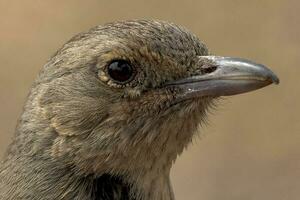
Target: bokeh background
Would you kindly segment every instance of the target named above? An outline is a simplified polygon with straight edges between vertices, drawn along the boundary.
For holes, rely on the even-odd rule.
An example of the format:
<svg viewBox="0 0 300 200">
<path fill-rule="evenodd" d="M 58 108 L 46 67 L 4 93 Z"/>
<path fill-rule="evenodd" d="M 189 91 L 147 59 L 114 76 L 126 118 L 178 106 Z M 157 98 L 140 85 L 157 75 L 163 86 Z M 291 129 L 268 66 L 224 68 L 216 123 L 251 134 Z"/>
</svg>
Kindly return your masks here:
<svg viewBox="0 0 300 200">
<path fill-rule="evenodd" d="M 189 0 L 182 1 L 160 0 L 151 1 L 143 0 L 124 1 L 102 0 L 54 0 L 50 1 L 38 0 L 17 1 L 13 0 L 0 0 L 0 155 L 1 157 L 12 138 L 15 126 L 30 87 L 40 68 L 55 51 L 72 36 L 93 26 L 117 20 L 144 18 L 151 18 L 171 21 L 185 26 L 201 38 L 214 54 L 248 58 L 267 65 L 279 75 L 281 82 L 279 86 L 272 86 L 250 93 L 228 98 L 220 102 L 219 108 L 210 115 L 210 124 L 202 129 L 201 134 L 178 160 L 172 170 L 172 179 L 177 200 L 300 200 L 300 108 L 299 104 L 300 92 L 299 80 L 300 72 L 300 5 L 299 1 L 285 0 L 254 0 L 250 1 L 228 0 L 193 1 Z"/>
</svg>

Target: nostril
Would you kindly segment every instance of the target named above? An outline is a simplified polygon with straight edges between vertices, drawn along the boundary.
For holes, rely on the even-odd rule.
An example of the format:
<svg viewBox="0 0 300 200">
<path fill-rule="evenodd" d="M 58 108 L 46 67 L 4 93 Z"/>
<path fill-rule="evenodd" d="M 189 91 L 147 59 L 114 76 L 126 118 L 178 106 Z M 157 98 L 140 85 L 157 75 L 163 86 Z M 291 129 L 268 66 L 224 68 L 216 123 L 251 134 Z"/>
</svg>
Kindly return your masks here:
<svg viewBox="0 0 300 200">
<path fill-rule="evenodd" d="M 216 66 L 203 66 L 201 69 L 202 74 L 206 74 L 214 72 L 217 68 Z"/>
</svg>

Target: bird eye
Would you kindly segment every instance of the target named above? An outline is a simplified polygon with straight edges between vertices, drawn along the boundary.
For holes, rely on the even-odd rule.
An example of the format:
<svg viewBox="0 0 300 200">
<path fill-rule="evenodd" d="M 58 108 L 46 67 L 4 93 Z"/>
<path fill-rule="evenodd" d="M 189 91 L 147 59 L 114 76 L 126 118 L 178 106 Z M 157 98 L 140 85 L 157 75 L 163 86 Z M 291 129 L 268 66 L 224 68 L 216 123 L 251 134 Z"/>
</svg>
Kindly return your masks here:
<svg viewBox="0 0 300 200">
<path fill-rule="evenodd" d="M 115 60 L 108 65 L 107 72 L 110 77 L 115 81 L 122 83 L 132 80 L 133 76 L 134 76 L 134 72 L 133 68 L 130 63 L 124 60 Z"/>
</svg>

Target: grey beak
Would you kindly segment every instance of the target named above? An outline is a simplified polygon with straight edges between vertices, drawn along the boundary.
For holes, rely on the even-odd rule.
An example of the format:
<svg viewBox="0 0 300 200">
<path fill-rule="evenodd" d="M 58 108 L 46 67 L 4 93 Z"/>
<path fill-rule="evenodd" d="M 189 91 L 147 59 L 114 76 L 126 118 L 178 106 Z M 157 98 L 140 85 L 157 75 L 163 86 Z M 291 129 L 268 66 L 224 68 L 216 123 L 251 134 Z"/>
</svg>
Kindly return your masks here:
<svg viewBox="0 0 300 200">
<path fill-rule="evenodd" d="M 183 98 L 189 98 L 207 96 L 215 97 L 222 96 L 227 96 L 234 95 L 251 91 L 261 88 L 273 83 L 278 84 L 279 80 L 277 76 L 270 70 L 264 66 L 245 59 L 228 57 L 210 56 L 200 56 L 199 60 L 204 61 L 210 65 L 212 70 L 207 73 L 200 75 L 193 76 L 172 82 L 168 83 L 168 87 L 174 87 L 180 90 Z"/>
</svg>

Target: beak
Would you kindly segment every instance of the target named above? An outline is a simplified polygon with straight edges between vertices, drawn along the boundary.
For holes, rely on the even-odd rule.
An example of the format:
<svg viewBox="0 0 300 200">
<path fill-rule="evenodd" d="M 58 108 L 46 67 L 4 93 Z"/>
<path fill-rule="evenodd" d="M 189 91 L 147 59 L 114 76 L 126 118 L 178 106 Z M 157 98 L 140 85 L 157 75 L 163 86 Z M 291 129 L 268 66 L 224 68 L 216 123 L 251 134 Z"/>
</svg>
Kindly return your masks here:
<svg viewBox="0 0 300 200">
<path fill-rule="evenodd" d="M 245 59 L 228 57 L 210 56 L 199 56 L 199 63 L 205 63 L 199 66 L 200 72 L 203 67 L 206 71 L 200 75 L 191 76 L 186 78 L 171 82 L 166 84 L 167 87 L 171 87 L 180 91 L 180 94 L 183 99 L 187 99 L 197 97 L 201 97 L 208 96 L 212 97 L 227 96 L 239 94 L 255 90 L 264 87 L 273 83 L 278 84 L 279 80 L 277 76 L 270 70 L 264 66 Z"/>
</svg>

